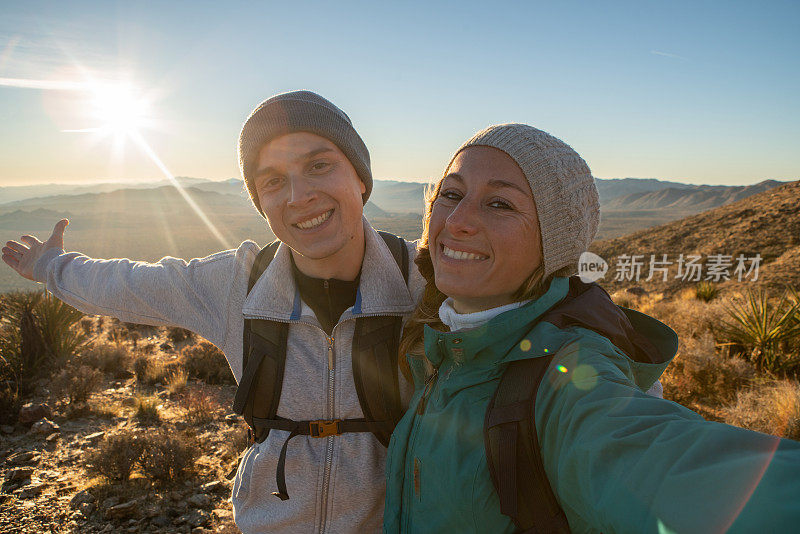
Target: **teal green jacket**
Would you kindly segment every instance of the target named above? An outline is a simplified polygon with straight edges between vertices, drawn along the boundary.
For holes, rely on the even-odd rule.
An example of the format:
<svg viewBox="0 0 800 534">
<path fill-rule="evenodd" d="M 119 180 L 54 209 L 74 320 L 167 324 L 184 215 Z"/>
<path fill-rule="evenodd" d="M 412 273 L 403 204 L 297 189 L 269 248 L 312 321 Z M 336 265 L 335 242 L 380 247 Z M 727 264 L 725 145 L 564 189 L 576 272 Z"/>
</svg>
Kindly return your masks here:
<svg viewBox="0 0 800 534">
<path fill-rule="evenodd" d="M 570 280 L 556 277 L 545 295 L 521 308 L 501 314 L 477 329 L 446 333 L 425 329 L 425 353 L 438 371 L 426 384 L 423 361 L 410 357 L 416 388 L 409 409 L 394 431 L 387 460 L 387 487 L 383 532 L 515 532 L 515 525 L 502 513 L 485 457 L 483 426 L 486 409 L 508 361 L 555 354 L 537 394 L 535 420 L 546 473 L 573 532 L 786 532 L 800 529 L 800 443 L 705 420 L 677 403 L 645 395 L 677 352 L 677 335 L 665 325 L 643 314 L 627 311 L 629 338 L 615 341 L 581 326 L 537 320 L 566 298 Z M 649 361 L 632 360 L 631 337 L 649 340 Z M 608 303 L 596 313 L 613 309 L 604 291 Z M 596 314 L 594 303 L 583 313 Z M 572 308 L 581 309 L 578 299 Z"/>
</svg>

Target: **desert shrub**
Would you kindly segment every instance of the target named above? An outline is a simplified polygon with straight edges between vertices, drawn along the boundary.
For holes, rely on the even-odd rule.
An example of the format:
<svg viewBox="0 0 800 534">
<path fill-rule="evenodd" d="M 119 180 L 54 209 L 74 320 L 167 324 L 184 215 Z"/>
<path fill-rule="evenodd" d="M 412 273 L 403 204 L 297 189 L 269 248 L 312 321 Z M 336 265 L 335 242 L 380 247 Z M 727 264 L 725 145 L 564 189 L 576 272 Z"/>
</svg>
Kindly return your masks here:
<svg viewBox="0 0 800 534">
<path fill-rule="evenodd" d="M 679 403 L 688 405 L 697 402 L 714 406 L 720 406 L 733 400 L 739 390 L 748 385 L 755 376 L 755 368 L 748 362 L 738 357 L 730 357 L 717 351 L 712 335 L 707 332 L 698 339 L 690 338 L 684 341 L 681 350 L 662 376 L 661 381 L 664 388 L 664 397 Z"/>
<path fill-rule="evenodd" d="M 143 473 L 153 481 L 166 484 L 178 484 L 190 477 L 194 469 L 194 460 L 199 456 L 199 449 L 195 441 L 183 434 L 171 432 L 163 428 L 158 431 L 146 435 L 142 442 L 143 446 L 140 462 Z"/>
<path fill-rule="evenodd" d="M 800 385 L 796 381 L 780 380 L 742 391 L 738 395 L 735 403 L 725 410 L 725 422 L 753 430 L 796 440 L 800 440 Z"/>
<path fill-rule="evenodd" d="M 90 347 L 82 353 L 80 359 L 81 363 L 88 365 L 113 376 L 118 377 L 124 376 L 131 366 L 131 355 L 123 345 L 106 343 L 97 343 Z"/>
<path fill-rule="evenodd" d="M 178 343 L 183 341 L 190 340 L 194 337 L 194 333 L 186 329 L 178 327 L 167 327 L 167 335 L 168 339 L 174 343 Z"/>
<path fill-rule="evenodd" d="M 17 386 L 12 380 L 4 380 L 0 385 L 0 425 L 10 425 L 15 423 L 22 403 Z"/>
<path fill-rule="evenodd" d="M 55 375 L 51 382 L 50 387 L 52 393 L 59 399 L 67 398 L 69 404 L 81 403 L 86 401 L 91 394 L 99 390 L 104 384 L 104 376 L 102 372 L 97 369 L 84 365 L 69 364 Z"/>
<path fill-rule="evenodd" d="M 158 425 L 161 421 L 160 414 L 158 409 L 159 401 L 158 397 L 138 396 L 136 400 L 136 410 L 134 416 L 140 423 L 147 425 Z"/>
<path fill-rule="evenodd" d="M 166 375 L 166 383 L 167 389 L 171 395 L 182 393 L 186 388 L 188 377 L 188 371 L 181 365 L 177 365 Z"/>
<path fill-rule="evenodd" d="M 0 371 L 3 379 L 12 379 L 17 383 L 20 393 L 24 393 L 31 382 L 50 371 L 52 364 L 65 361 L 84 345 L 87 339 L 87 335 L 75 326 L 84 315 L 47 293 L 26 292 L 4 294 L 0 300 L 0 353 L 3 357 L 0 361 Z"/>
<path fill-rule="evenodd" d="M 234 379 L 223 353 L 217 349 L 214 345 L 206 341 L 203 341 L 198 344 L 184 348 L 181 352 L 180 360 L 188 371 L 190 376 L 204 381 L 210 384 L 235 383 Z"/>
<path fill-rule="evenodd" d="M 86 316 L 80 320 L 80 327 L 86 336 L 90 335 L 94 329 L 94 321 L 92 317 Z"/>
<path fill-rule="evenodd" d="M 682 341 L 691 338 L 697 338 L 708 332 L 712 333 L 719 342 L 718 332 L 726 315 L 724 303 L 718 300 L 708 303 L 692 298 L 666 300 L 656 303 L 647 311 L 650 315 L 674 329 Z"/>
<path fill-rule="evenodd" d="M 215 399 L 203 387 L 196 387 L 188 390 L 183 396 L 180 401 L 181 406 L 185 412 L 186 421 L 193 425 L 201 426 L 210 423 L 214 418 L 219 408 L 219 406 Z"/>
<path fill-rule="evenodd" d="M 150 386 L 157 384 L 165 384 L 172 372 L 182 365 L 178 362 L 165 363 L 161 360 L 144 355 L 138 355 L 133 362 L 133 370 L 139 383 Z"/>
<path fill-rule="evenodd" d="M 709 302 L 715 299 L 719 295 L 720 291 L 719 287 L 715 284 L 709 281 L 701 281 L 695 288 L 694 295 L 696 299 L 705 302 Z"/>
<path fill-rule="evenodd" d="M 87 456 L 85 468 L 90 474 L 104 477 L 109 480 L 120 481 L 125 481 L 129 479 L 131 474 L 141 457 L 143 445 L 142 438 L 129 431 L 108 436 L 101 442 L 96 450 L 90 452 Z"/>
<path fill-rule="evenodd" d="M 139 355 L 134 358 L 132 369 L 136 377 L 137 381 L 141 383 L 145 383 L 147 379 L 147 375 L 150 365 L 150 360 L 151 358 L 145 355 Z"/>
<path fill-rule="evenodd" d="M 222 455 L 224 459 L 229 459 L 238 458 L 240 454 L 246 450 L 251 445 L 248 429 L 246 425 L 240 424 L 226 431 L 223 451 Z"/>
<path fill-rule="evenodd" d="M 741 352 L 760 370 L 775 373 L 784 373 L 798 364 L 785 351 L 787 344 L 795 341 L 800 334 L 800 303 L 792 302 L 787 291 L 776 300 L 771 299 L 767 290 L 762 288 L 758 290 L 750 290 L 741 298 L 732 299 L 725 309 L 729 319 L 723 322 L 721 332 L 727 345 L 731 346 L 734 352 Z"/>
</svg>

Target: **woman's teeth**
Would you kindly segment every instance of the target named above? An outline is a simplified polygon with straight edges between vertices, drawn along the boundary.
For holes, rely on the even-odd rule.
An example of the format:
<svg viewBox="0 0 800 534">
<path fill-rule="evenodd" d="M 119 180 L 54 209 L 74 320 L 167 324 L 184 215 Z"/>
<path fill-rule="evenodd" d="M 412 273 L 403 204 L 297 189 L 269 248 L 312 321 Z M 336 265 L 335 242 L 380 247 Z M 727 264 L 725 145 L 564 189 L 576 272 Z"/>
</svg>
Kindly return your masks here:
<svg viewBox="0 0 800 534">
<path fill-rule="evenodd" d="M 443 254 L 448 257 L 459 260 L 483 260 L 488 258 L 488 256 L 484 256 L 462 251 L 458 251 L 451 249 L 446 246 L 442 245 Z"/>
<path fill-rule="evenodd" d="M 302 222 L 296 223 L 296 226 L 302 229 L 308 229 L 313 228 L 320 225 L 330 217 L 334 210 L 330 210 L 315 218 Z"/>
</svg>

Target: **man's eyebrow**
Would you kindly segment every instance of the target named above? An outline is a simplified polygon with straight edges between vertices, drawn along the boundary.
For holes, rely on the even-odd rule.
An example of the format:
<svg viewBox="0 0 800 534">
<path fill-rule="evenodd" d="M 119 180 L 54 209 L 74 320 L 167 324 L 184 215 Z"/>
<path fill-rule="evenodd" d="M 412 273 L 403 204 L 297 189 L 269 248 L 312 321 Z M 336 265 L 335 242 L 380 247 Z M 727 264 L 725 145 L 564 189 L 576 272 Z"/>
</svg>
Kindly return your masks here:
<svg viewBox="0 0 800 534">
<path fill-rule="evenodd" d="M 312 158 L 320 154 L 329 152 L 333 152 L 333 149 L 328 147 L 321 147 L 310 151 L 298 157 L 298 159 L 303 160 L 307 160 Z M 263 175 L 270 174 L 276 171 L 275 167 L 269 166 L 265 166 L 267 167 L 258 168 L 254 173 L 255 176 L 259 176 Z"/>
</svg>

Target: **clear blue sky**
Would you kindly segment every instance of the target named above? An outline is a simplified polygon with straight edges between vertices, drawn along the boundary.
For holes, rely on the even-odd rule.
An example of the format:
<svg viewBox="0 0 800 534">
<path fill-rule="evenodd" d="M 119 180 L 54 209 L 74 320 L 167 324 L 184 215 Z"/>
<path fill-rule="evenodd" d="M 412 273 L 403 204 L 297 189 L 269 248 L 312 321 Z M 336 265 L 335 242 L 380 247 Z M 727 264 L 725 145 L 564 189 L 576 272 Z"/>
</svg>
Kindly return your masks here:
<svg viewBox="0 0 800 534">
<path fill-rule="evenodd" d="M 301 88 L 317 91 L 347 111 L 370 149 L 375 178 L 425 180 L 440 175 L 452 151 L 476 130 L 495 122 L 528 122 L 565 140 L 583 155 L 597 177 L 648 177 L 694 183 L 747 184 L 767 179 L 800 179 L 800 2 L 405 2 L 392 5 L 387 2 L 6 2 L 0 8 L 0 80 L 80 80 L 81 72 L 108 78 L 124 76 L 152 98 L 152 113 L 159 127 L 142 132 L 167 167 L 176 175 L 221 179 L 237 176 L 236 140 L 241 123 L 256 104 L 274 93 Z M 161 177 L 158 169 L 132 145 L 124 146 L 124 157 L 116 157 L 111 142 L 61 130 L 87 127 L 62 91 L 20 87 L 0 82 L 0 185 L 105 180 L 149 180 Z"/>
</svg>

